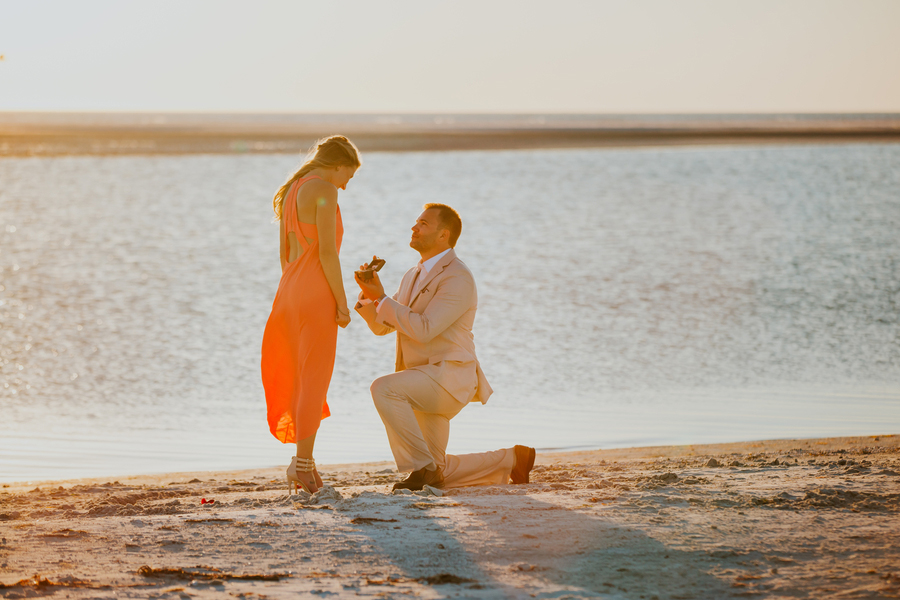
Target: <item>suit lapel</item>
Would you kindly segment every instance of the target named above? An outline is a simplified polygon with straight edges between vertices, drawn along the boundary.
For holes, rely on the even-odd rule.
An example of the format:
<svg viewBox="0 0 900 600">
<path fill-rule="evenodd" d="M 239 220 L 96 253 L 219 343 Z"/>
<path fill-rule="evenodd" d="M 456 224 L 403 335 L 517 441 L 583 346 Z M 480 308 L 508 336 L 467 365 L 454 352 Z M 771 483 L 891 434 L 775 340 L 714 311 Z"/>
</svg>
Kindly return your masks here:
<svg viewBox="0 0 900 600">
<path fill-rule="evenodd" d="M 451 249 L 428 273 L 420 284 L 417 283 L 418 287 L 418 291 L 415 296 L 411 297 L 407 306 L 411 306 L 422 293 L 428 290 L 428 287 L 434 278 L 442 272 L 456 257 L 455 250 Z M 410 294 L 412 291 L 412 284 L 410 284 Z"/>
<path fill-rule="evenodd" d="M 409 306 L 411 303 L 411 294 L 415 276 L 416 269 L 415 267 L 409 270 L 404 276 L 401 282 L 401 286 L 398 301 L 402 304 Z"/>
</svg>

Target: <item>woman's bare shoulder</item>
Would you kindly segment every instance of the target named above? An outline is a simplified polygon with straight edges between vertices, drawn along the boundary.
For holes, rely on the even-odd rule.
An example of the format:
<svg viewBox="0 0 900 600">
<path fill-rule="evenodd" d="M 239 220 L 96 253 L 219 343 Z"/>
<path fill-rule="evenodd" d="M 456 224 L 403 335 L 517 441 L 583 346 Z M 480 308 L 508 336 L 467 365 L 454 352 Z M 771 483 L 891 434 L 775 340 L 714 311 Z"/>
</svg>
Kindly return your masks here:
<svg viewBox="0 0 900 600">
<path fill-rule="evenodd" d="M 301 220 L 310 222 L 314 219 L 316 212 L 316 207 L 336 205 L 337 201 L 337 188 L 332 184 L 319 179 L 314 179 L 305 183 L 301 188 L 297 197 L 297 201 L 298 209 Z"/>
<path fill-rule="evenodd" d="M 337 198 L 337 188 L 332 184 L 321 179 L 316 178 L 310 180 L 303 185 L 300 190 L 300 196 L 323 196 L 326 198 Z"/>
</svg>

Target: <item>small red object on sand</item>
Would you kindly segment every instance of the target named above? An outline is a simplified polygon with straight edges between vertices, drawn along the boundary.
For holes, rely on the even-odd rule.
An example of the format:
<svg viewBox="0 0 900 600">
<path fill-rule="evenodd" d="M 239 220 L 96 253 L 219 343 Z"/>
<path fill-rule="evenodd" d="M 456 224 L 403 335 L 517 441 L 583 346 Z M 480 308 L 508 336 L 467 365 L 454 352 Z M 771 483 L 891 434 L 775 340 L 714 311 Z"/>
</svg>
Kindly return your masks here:
<svg viewBox="0 0 900 600">
<path fill-rule="evenodd" d="M 216 500 L 212 499 L 208 500 L 206 498 L 202 498 L 201 501 L 201 505 L 208 504 L 214 504 Z"/>
</svg>

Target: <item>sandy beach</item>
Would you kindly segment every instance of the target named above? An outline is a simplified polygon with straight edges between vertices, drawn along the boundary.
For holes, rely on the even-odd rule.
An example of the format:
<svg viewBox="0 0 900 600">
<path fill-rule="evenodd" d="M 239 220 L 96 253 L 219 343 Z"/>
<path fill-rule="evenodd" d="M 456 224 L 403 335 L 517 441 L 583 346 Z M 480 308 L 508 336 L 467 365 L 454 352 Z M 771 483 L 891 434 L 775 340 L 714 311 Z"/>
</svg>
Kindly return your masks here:
<svg viewBox="0 0 900 600">
<path fill-rule="evenodd" d="M 627 598 L 631 599 L 773 597 L 802 598 L 900 598 L 900 435 L 875 436 L 539 454 L 530 484 L 391 494 L 390 485 L 398 476 L 389 462 L 323 467 L 326 488 L 317 495 L 287 495 L 282 468 L 3 485 L 0 502 L 0 597 L 139 598 L 283 598 L 305 596 L 404 598 Z"/>
<path fill-rule="evenodd" d="M 304 153 L 318 138 L 338 132 L 349 136 L 362 151 L 435 151 L 733 144 L 886 142 L 900 142 L 900 119 L 896 114 L 846 115 L 454 115 L 283 114 L 149 113 L 0 113 L 0 157 L 29 156 L 278 153 Z"/>
</svg>

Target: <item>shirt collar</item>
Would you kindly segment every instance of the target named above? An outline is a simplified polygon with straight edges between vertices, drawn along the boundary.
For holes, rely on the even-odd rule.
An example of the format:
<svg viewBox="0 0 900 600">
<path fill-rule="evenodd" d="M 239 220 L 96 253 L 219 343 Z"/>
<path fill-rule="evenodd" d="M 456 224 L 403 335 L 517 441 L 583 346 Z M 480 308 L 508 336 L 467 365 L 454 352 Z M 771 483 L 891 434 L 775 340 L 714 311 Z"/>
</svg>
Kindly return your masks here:
<svg viewBox="0 0 900 600">
<path fill-rule="evenodd" d="M 449 253 L 451 249 L 447 249 L 441 253 L 423 262 L 420 261 L 420 265 L 424 271 L 425 274 L 427 274 L 432 270 L 439 260 Z"/>
</svg>

